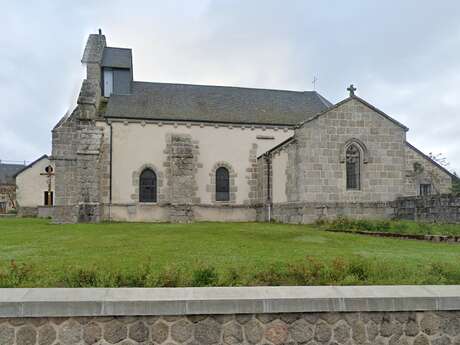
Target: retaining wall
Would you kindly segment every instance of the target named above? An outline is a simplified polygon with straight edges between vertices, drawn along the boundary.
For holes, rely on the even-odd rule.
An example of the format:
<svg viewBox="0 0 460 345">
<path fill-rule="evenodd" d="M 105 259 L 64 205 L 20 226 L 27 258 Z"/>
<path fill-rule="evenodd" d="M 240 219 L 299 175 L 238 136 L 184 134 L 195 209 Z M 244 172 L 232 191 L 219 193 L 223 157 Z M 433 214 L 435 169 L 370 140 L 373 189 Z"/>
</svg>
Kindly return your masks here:
<svg viewBox="0 0 460 345">
<path fill-rule="evenodd" d="M 271 220 L 283 223 L 308 224 L 319 220 L 334 219 L 338 217 L 345 217 L 357 219 L 392 219 L 394 216 L 394 209 L 392 203 L 388 202 L 354 203 L 323 203 L 301 202 L 288 202 L 284 203 L 274 203 L 271 208 L 270 213 Z M 268 221 L 268 209 L 266 205 L 258 208 L 257 221 Z"/>
<path fill-rule="evenodd" d="M 17 216 L 20 217 L 37 217 L 38 213 L 38 208 L 36 207 L 23 207 L 19 206 L 17 212 Z"/>
<path fill-rule="evenodd" d="M 283 287 L 140 289 L 0 289 L 0 345 L 52 345 L 113 344 L 122 345 L 145 344 L 204 344 L 312 344 L 392 344 L 435 345 L 460 343 L 460 286 L 404 286 L 376 287 Z"/>
<path fill-rule="evenodd" d="M 421 197 L 406 197 L 400 198 L 395 201 L 395 217 L 399 219 L 403 219 L 430 222 L 460 223 L 460 194 L 439 194 L 441 195 L 436 195 Z"/>
</svg>

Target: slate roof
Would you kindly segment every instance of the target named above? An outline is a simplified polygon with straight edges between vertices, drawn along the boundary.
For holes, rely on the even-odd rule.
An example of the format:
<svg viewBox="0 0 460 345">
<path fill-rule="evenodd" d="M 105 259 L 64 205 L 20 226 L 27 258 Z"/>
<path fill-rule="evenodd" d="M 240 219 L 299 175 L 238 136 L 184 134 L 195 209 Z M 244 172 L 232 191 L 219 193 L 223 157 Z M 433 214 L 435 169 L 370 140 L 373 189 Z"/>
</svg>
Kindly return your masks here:
<svg viewBox="0 0 460 345">
<path fill-rule="evenodd" d="M 124 68 L 132 68 L 132 50 L 128 48 L 123 48 L 105 47 L 103 52 L 102 65 L 103 67 Z"/>
<path fill-rule="evenodd" d="M 152 119 L 157 120 L 211 122 L 247 124 L 283 125 L 296 125 L 333 105 L 315 91 L 307 91 L 303 92 L 235 87 L 141 82 L 132 82 L 132 95 L 111 95 L 104 116 L 111 118 L 117 118 Z"/>
<path fill-rule="evenodd" d="M 0 163 L 0 184 L 15 184 L 15 177 L 14 177 L 17 172 L 24 168 L 24 165 L 20 164 L 10 164 Z"/>
</svg>

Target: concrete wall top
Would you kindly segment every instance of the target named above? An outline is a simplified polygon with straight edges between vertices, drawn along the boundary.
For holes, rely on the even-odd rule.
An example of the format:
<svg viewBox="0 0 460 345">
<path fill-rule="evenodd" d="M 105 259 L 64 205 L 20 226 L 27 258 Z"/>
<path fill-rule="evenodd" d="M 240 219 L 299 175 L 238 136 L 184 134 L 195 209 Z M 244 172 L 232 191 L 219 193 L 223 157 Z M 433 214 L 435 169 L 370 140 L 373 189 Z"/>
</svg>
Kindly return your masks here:
<svg viewBox="0 0 460 345">
<path fill-rule="evenodd" d="M 332 286 L 310 287 L 273 287 L 203 288 L 135 288 L 43 289 L 0 289 L 0 317 L 54 317 L 85 316 L 170 315 L 275 313 L 314 312 L 437 311 L 460 310 L 460 285 L 454 286 L 360 286 L 336 287 Z"/>
</svg>

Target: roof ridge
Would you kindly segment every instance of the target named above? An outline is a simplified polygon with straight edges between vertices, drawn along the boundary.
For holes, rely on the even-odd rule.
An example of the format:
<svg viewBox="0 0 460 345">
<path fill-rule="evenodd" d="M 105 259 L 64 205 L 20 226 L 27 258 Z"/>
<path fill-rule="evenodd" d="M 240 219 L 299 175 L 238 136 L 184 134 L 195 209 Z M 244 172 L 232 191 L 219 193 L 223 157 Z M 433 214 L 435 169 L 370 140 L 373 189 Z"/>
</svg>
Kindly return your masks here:
<svg viewBox="0 0 460 345">
<path fill-rule="evenodd" d="M 313 90 L 296 91 L 298 90 L 273 89 L 268 88 L 246 87 L 242 86 L 220 85 L 210 85 L 198 84 L 176 83 L 160 82 L 138 81 L 137 80 L 132 83 L 154 84 L 167 85 L 188 86 L 207 87 L 212 87 L 225 88 L 234 89 L 253 90 L 264 91 L 281 92 L 296 93 L 301 94 L 308 93 L 317 94 L 323 98 L 320 94 Z"/>
</svg>

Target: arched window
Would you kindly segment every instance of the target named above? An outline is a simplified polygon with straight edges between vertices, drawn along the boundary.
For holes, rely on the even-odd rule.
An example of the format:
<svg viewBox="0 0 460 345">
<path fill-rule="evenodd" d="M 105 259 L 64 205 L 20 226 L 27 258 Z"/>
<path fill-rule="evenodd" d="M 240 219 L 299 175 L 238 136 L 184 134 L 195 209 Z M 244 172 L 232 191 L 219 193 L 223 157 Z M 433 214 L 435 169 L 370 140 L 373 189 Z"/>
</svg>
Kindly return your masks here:
<svg viewBox="0 0 460 345">
<path fill-rule="evenodd" d="M 230 199 L 229 173 L 228 169 L 224 167 L 219 167 L 216 171 L 216 201 L 229 201 Z"/>
<path fill-rule="evenodd" d="M 157 180 L 155 172 L 150 169 L 146 169 L 141 172 L 139 183 L 140 183 L 139 190 L 139 202 L 157 202 Z"/>
<path fill-rule="evenodd" d="M 356 144 L 351 144 L 346 150 L 346 183 L 347 189 L 356 190 L 360 190 L 360 173 L 361 153 L 359 149 Z"/>
</svg>

